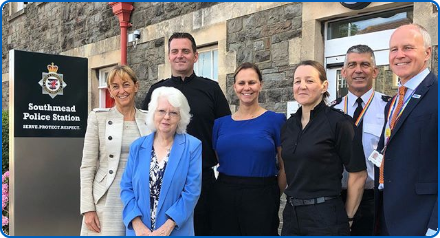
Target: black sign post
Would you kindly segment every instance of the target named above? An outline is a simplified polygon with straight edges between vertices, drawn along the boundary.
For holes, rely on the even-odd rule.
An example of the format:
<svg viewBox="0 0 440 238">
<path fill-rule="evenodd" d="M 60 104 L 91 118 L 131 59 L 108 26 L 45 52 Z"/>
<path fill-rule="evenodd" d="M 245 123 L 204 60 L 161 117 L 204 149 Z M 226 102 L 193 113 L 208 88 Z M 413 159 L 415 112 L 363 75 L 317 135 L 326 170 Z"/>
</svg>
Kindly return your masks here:
<svg viewBox="0 0 440 238">
<path fill-rule="evenodd" d="M 40 236 L 65 235 L 79 235 L 81 223 L 81 217 L 79 213 L 79 199 L 80 189 L 79 169 L 81 162 L 83 144 L 87 121 L 88 107 L 88 60 L 84 58 L 12 50 L 9 54 L 10 112 L 10 234 L 17 236 L 36 235 Z"/>
</svg>

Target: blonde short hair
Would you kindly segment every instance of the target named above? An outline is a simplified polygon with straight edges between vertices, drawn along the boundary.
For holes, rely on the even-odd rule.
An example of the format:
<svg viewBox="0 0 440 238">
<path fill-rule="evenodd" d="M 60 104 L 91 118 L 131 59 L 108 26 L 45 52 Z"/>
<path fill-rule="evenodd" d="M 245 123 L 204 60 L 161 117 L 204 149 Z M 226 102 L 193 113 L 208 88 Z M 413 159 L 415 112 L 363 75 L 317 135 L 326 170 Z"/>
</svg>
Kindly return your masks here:
<svg viewBox="0 0 440 238">
<path fill-rule="evenodd" d="M 136 76 L 134 71 L 128 66 L 124 65 L 117 65 L 111 70 L 107 78 L 107 87 L 111 87 L 110 86 L 116 76 L 119 76 L 123 81 L 127 81 L 130 79 L 136 84 L 138 80 Z"/>
</svg>

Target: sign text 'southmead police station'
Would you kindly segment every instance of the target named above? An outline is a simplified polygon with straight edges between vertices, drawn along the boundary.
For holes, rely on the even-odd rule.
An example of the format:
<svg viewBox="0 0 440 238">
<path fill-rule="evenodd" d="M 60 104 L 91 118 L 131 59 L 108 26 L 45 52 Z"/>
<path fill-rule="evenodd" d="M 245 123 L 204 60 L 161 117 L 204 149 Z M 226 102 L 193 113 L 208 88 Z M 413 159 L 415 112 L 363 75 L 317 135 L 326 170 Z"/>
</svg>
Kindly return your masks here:
<svg viewBox="0 0 440 238">
<path fill-rule="evenodd" d="M 82 58 L 51 55 L 20 51 L 15 51 L 14 60 L 19 60 L 20 64 L 15 64 L 14 79 L 15 77 L 14 93 L 20 96 L 16 99 L 14 124 L 16 137 L 83 137 L 85 133 L 87 120 L 87 89 L 87 70 L 87 60 Z"/>
</svg>

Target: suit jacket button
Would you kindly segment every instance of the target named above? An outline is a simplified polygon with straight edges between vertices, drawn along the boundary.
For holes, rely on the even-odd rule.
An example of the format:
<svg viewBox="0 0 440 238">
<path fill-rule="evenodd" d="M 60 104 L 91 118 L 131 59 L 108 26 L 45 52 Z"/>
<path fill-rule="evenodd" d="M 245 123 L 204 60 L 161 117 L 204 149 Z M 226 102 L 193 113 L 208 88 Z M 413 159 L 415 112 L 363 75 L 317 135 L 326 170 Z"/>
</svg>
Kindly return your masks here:
<svg viewBox="0 0 440 238">
<path fill-rule="evenodd" d="M 108 140 L 112 140 L 112 136 L 110 136 L 109 135 Z"/>
<path fill-rule="evenodd" d="M 108 124 L 111 125 L 112 125 L 112 121 L 108 121 Z"/>
<path fill-rule="evenodd" d="M 109 170 L 109 174 L 113 174 L 113 170 Z"/>
<path fill-rule="evenodd" d="M 111 154 L 108 156 L 111 158 L 115 157 Z"/>
</svg>

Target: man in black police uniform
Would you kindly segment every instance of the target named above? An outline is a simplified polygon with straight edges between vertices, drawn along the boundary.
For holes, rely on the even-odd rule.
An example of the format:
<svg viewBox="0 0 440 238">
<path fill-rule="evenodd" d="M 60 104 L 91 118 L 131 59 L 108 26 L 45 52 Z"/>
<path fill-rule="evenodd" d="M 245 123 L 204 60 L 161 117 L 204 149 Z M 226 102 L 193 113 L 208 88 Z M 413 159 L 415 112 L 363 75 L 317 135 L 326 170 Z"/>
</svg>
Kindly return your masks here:
<svg viewBox="0 0 440 238">
<path fill-rule="evenodd" d="M 206 78 L 196 76 L 193 70 L 194 66 L 198 59 L 198 54 L 195 41 L 192 35 L 188 33 L 175 33 L 169 38 L 168 45 L 168 59 L 171 65 L 172 77 L 161 81 L 151 86 L 147 94 L 143 104 L 142 109 L 148 110 L 148 104 L 150 101 L 153 90 L 159 87 L 164 86 L 174 87 L 180 90 L 186 97 L 191 108 L 192 119 L 187 128 L 187 132 L 202 141 L 202 159 L 203 163 L 201 196 L 195 209 L 194 223 L 195 227 L 195 235 L 200 236 L 210 235 L 208 194 L 210 189 L 215 181 L 213 167 L 218 163 L 215 153 L 212 148 L 212 131 L 214 120 L 220 117 L 231 114 L 228 103 L 217 82 L 211 80 Z"/>
<path fill-rule="evenodd" d="M 384 109 L 390 97 L 384 95 L 373 90 L 373 82 L 376 78 L 378 74 L 378 70 L 376 66 L 374 53 L 372 49 L 365 45 L 356 45 L 349 48 L 346 54 L 344 65 L 342 69 L 342 76 L 346 79 L 349 91 L 347 95 L 334 101 L 332 106 L 337 109 L 343 110 L 346 114 L 352 116 L 357 126 L 357 138 L 362 141 L 368 174 L 362 199 L 358 209 L 353 219 L 353 223 L 351 227 L 351 235 L 368 236 L 373 235 L 374 209 L 374 164 L 368 160 L 369 155 L 376 149 L 382 130 L 384 122 Z M 347 194 L 347 173 L 345 170 L 342 182 L 342 195 L 344 202 Z"/>
</svg>

